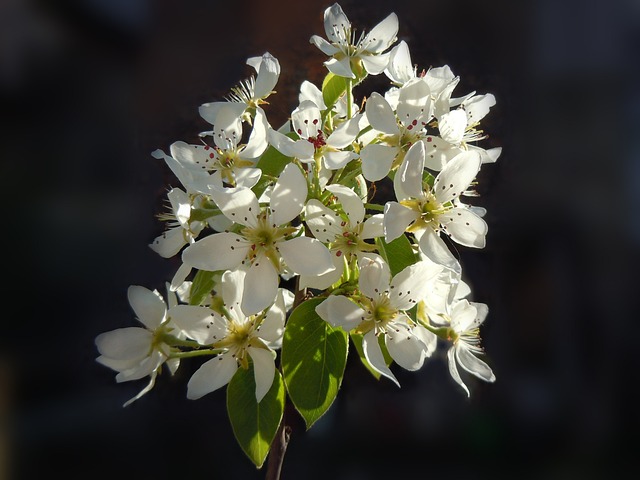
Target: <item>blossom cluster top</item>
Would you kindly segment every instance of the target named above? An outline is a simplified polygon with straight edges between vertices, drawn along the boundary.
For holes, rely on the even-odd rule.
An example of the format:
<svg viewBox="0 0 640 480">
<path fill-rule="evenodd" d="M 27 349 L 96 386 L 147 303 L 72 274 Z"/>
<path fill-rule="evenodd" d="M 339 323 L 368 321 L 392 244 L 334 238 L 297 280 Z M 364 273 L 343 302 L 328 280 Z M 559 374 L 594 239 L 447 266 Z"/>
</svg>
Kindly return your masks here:
<svg viewBox="0 0 640 480">
<path fill-rule="evenodd" d="M 118 382 L 150 377 L 149 383 L 131 402 L 150 390 L 163 366 L 173 373 L 184 358 L 205 357 L 188 382 L 185 395 L 194 400 L 229 384 L 245 372 L 251 372 L 249 384 L 257 404 L 267 399 L 269 392 L 282 388 L 306 418 L 298 383 L 313 382 L 318 355 L 325 350 L 302 340 L 305 325 L 321 326 L 321 342 L 345 341 L 343 369 L 349 342 L 355 346 L 366 369 L 399 385 L 394 369 L 418 370 L 446 342 L 450 377 L 469 394 L 468 373 L 490 383 L 496 380 L 480 346 L 479 328 L 488 313 L 487 305 L 469 300 L 472 295 L 455 252 L 461 247 L 484 248 L 487 231 L 483 208 L 469 204 L 481 167 L 498 159 L 501 148 L 483 148 L 481 122 L 495 104 L 493 94 L 454 94 L 460 80 L 447 65 L 420 70 L 413 62 L 407 42 L 397 42 L 398 20 L 393 12 L 367 33 L 358 35 L 338 3 L 324 12 L 324 36 L 314 35 L 309 41 L 326 55 L 327 75 L 321 86 L 305 81 L 300 85 L 298 102 L 285 125 L 272 127 L 267 116 L 280 73 L 280 62 L 269 53 L 247 59 L 255 74 L 232 89 L 227 98 L 202 105 L 198 112 L 208 124 L 197 145 L 179 141 L 151 154 L 168 165 L 178 182 L 167 193 L 166 229 L 149 246 L 163 258 L 178 257 L 182 263 L 163 294 L 138 285 L 129 288 L 129 302 L 141 326 L 120 329 L 98 335 L 99 362 L 117 371 Z M 361 91 L 370 75 L 386 75 L 389 89 L 354 99 L 354 87 Z M 374 186 L 387 183 L 392 196 L 383 203 L 375 203 Z M 295 375 L 294 368 L 309 369 L 306 375 Z M 343 373 L 334 374 L 339 388 Z"/>
</svg>

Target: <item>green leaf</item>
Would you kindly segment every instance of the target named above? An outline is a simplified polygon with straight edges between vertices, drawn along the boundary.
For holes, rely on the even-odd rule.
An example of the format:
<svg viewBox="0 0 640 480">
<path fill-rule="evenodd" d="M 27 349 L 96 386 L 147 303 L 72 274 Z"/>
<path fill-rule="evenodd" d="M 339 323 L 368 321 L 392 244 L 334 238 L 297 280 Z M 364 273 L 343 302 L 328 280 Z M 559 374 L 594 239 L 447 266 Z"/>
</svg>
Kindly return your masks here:
<svg viewBox="0 0 640 480">
<path fill-rule="evenodd" d="M 276 370 L 272 386 L 261 402 L 257 403 L 255 393 L 255 382 L 253 364 L 247 370 L 239 368 L 227 387 L 227 411 L 236 440 L 249 459 L 260 469 L 263 465 L 283 416 L 285 400 L 285 388 L 280 373 Z"/>
<path fill-rule="evenodd" d="M 363 345 L 363 335 L 361 334 L 351 333 L 351 338 L 354 346 L 362 363 L 377 380 L 381 379 L 381 374 L 377 371 L 371 367 L 364 354 Z M 378 342 L 381 348 L 385 361 L 386 365 L 389 366 L 392 364 L 393 360 L 388 351 L 384 342 L 382 335 L 378 337 Z"/>
<path fill-rule="evenodd" d="M 255 166 L 261 169 L 262 175 L 259 181 L 252 189 L 258 198 L 260 197 L 274 177 L 279 177 L 286 165 L 292 161 L 292 158 L 286 156 L 272 146 L 269 146 L 262 155 Z M 292 136 L 295 134 L 287 134 L 287 136 Z"/>
<path fill-rule="evenodd" d="M 326 77 L 323 79 L 322 90 L 323 99 L 328 110 L 331 109 L 342 95 L 345 94 L 347 87 L 347 79 L 343 77 L 337 76 L 332 73 L 328 73 Z"/>
<path fill-rule="evenodd" d="M 388 244 L 383 237 L 376 238 L 375 242 L 381 255 L 389 265 L 393 277 L 394 276 L 408 266 L 414 264 L 418 259 L 414 250 L 406 235 L 402 235 Z"/>
<path fill-rule="evenodd" d="M 347 360 L 348 348 L 348 334 L 340 328 L 334 328 L 317 315 L 315 308 L 324 299 L 316 298 L 301 303 L 292 313 L 286 325 L 282 349 L 282 365 L 285 384 L 290 397 L 295 407 L 304 419 L 308 429 L 327 411 L 335 399 L 340 388 Z"/>
<path fill-rule="evenodd" d="M 216 283 L 216 276 L 220 272 L 216 272 L 199 270 L 194 277 L 191 285 L 189 303 L 191 305 L 200 305 L 211 292 L 214 288 Z"/>
</svg>

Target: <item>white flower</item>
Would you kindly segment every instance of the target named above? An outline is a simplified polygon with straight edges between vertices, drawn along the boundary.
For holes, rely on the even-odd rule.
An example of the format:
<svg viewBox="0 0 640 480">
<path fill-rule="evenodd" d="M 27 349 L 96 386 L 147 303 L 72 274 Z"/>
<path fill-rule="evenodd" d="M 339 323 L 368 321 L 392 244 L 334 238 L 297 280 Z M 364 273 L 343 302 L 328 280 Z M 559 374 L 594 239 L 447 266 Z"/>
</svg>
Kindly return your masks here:
<svg viewBox="0 0 640 480">
<path fill-rule="evenodd" d="M 192 200 L 185 192 L 178 188 L 173 188 L 167 194 L 170 204 L 171 211 L 160 217 L 168 221 L 168 228 L 149 245 L 156 253 L 165 258 L 169 258 L 175 255 L 181 250 L 183 246 L 189 243 L 193 243 L 195 239 L 205 226 L 205 223 L 201 221 L 190 221 L 192 206 Z"/>
<path fill-rule="evenodd" d="M 300 276 L 300 288 L 310 287 L 320 289 L 326 289 L 341 278 L 345 264 L 349 265 L 353 257 L 359 258 L 369 256 L 368 252 L 375 250 L 375 246 L 364 241 L 383 236 L 383 214 L 372 215 L 364 222 L 365 208 L 362 200 L 353 190 L 342 185 L 332 184 L 325 188 L 336 196 L 344 215 L 340 215 L 314 198 L 305 205 L 305 221 L 311 233 L 322 242 L 329 245 L 336 269 L 323 275 L 313 276 Z"/>
<path fill-rule="evenodd" d="M 255 394 L 259 403 L 272 386 L 275 372 L 275 353 L 273 349 L 281 346 L 286 314 L 293 304 L 293 295 L 287 290 L 279 289 L 275 302 L 267 311 L 259 315 L 246 315 L 241 308 L 241 298 L 252 293 L 244 290 L 246 272 L 241 271 L 225 272 L 222 277 L 221 288 L 224 316 L 208 307 L 179 305 L 170 309 L 169 314 L 182 333 L 203 345 L 209 345 L 216 349 L 221 349 L 222 353 L 201 365 L 188 382 L 187 398 L 197 399 L 226 385 L 240 367 L 248 368 L 249 357 L 253 362 L 256 387 Z"/>
<path fill-rule="evenodd" d="M 329 250 L 316 239 L 303 236 L 293 236 L 300 231 L 289 223 L 302 212 L 307 196 L 307 183 L 299 168 L 294 164 L 287 164 L 272 191 L 269 208 L 262 210 L 254 192 L 244 187 L 224 192 L 212 190 L 212 197 L 225 216 L 242 227 L 238 233 L 230 232 L 217 233 L 201 239 L 186 248 L 182 255 L 183 262 L 191 267 L 208 271 L 231 270 L 242 267 L 247 269 L 244 290 L 252 293 L 243 298 L 242 309 L 247 314 L 254 314 L 268 307 L 276 297 L 279 280 L 278 275 L 284 271 L 283 262 L 289 270 L 297 274 L 320 275 L 334 269 Z"/>
<path fill-rule="evenodd" d="M 369 123 L 378 133 L 379 142 L 367 145 L 361 150 L 362 171 L 365 178 L 370 181 L 378 181 L 385 177 L 393 167 L 397 167 L 400 162 L 403 153 L 411 146 L 426 136 L 425 128 L 432 116 L 432 104 L 427 83 L 418 78 L 409 82 L 399 89 L 397 106 L 395 112 L 386 99 L 376 92 L 372 93 L 365 105 L 365 112 Z"/>
<path fill-rule="evenodd" d="M 453 305 L 450 320 L 450 338 L 452 345 L 448 351 L 448 363 L 451 376 L 470 396 L 470 392 L 462 380 L 457 367 L 458 364 L 466 371 L 487 382 L 494 382 L 496 378 L 491 369 L 485 362 L 475 356 L 484 353 L 480 346 L 479 327 L 484 321 L 488 312 L 488 308 L 486 304 L 470 302 L 463 299 Z"/>
<path fill-rule="evenodd" d="M 441 267 L 432 263 L 420 262 L 410 265 L 392 278 L 387 264 L 379 257 L 361 259 L 359 263 L 360 270 L 359 285 L 362 295 L 357 298 L 358 304 L 344 296 L 330 296 L 315 308 L 318 315 L 333 326 L 339 326 L 347 331 L 354 330 L 363 335 L 363 350 L 366 358 L 373 369 L 400 385 L 386 363 L 378 339 L 378 335 L 384 335 L 384 341 L 387 349 L 394 361 L 404 368 L 411 371 L 419 369 L 436 348 L 437 337 L 421 325 L 413 321 L 406 313 L 428 294 L 432 280 L 440 273 Z"/>
<path fill-rule="evenodd" d="M 459 205 L 454 202 L 470 185 L 480 168 L 480 159 L 478 154 L 472 151 L 462 152 L 447 164 L 437 176 L 432 187 L 423 182 L 423 176 L 425 152 L 423 142 L 418 142 L 411 147 L 394 178 L 394 188 L 398 202 L 388 202 L 385 206 L 384 218 L 385 240 L 390 242 L 407 231 L 414 233 L 419 239 L 420 250 L 433 261 L 459 271 L 458 263 L 439 236 L 440 231 L 444 231 L 456 242 L 467 247 L 484 248 L 487 223 L 470 209 Z"/>
<path fill-rule="evenodd" d="M 255 69 L 257 73 L 257 77 L 251 77 L 232 89 L 232 93 L 227 98 L 228 102 L 221 101 L 206 103 L 200 106 L 199 111 L 200 115 L 208 122 L 213 125 L 219 124 L 218 114 L 221 108 L 225 107 L 230 103 L 238 105 L 239 111 L 239 115 L 247 119 L 245 113 L 249 110 L 255 110 L 261 105 L 267 103 L 265 99 L 271 95 L 279 77 L 281 69 L 278 60 L 267 52 L 260 57 L 252 57 L 248 59 L 246 63 Z"/>
<path fill-rule="evenodd" d="M 398 29 L 398 20 L 396 14 L 392 13 L 383 20 L 368 33 L 357 40 L 350 22 L 340 6 L 336 3 L 324 11 L 324 27 L 328 41 L 316 34 L 311 37 L 310 42 L 317 46 L 321 51 L 332 58 L 324 62 L 329 71 L 338 76 L 350 78 L 356 78 L 355 71 L 362 77 L 362 67 L 369 74 L 375 75 L 383 72 L 388 63 L 388 54 L 383 53 L 395 42 Z"/>
<path fill-rule="evenodd" d="M 300 138 L 296 141 L 270 128 L 268 134 L 269 142 L 278 150 L 286 156 L 296 158 L 305 163 L 322 162 L 323 166 L 330 170 L 335 170 L 343 167 L 350 161 L 358 157 L 357 153 L 345 149 L 350 146 L 360 132 L 359 122 L 362 115 L 358 114 L 341 124 L 326 138 L 318 106 L 312 100 L 305 100 L 292 112 L 291 119 L 293 129 Z"/>
<path fill-rule="evenodd" d="M 168 322 L 167 313 L 167 307 L 161 295 L 156 290 L 151 291 L 144 287 L 135 285 L 128 288 L 128 300 L 135 314 L 144 327 L 126 327 L 103 333 L 96 337 L 95 342 L 100 355 L 96 360 L 100 363 L 118 372 L 116 379 L 117 383 L 136 380 L 149 376 L 150 380 L 147 386 L 123 405 L 126 406 L 138 399 L 152 389 L 161 366 L 165 361 L 172 374 L 179 366 L 179 359 L 169 359 L 170 351 L 170 346 L 162 341 L 162 336 L 170 332 L 172 328 Z"/>
</svg>

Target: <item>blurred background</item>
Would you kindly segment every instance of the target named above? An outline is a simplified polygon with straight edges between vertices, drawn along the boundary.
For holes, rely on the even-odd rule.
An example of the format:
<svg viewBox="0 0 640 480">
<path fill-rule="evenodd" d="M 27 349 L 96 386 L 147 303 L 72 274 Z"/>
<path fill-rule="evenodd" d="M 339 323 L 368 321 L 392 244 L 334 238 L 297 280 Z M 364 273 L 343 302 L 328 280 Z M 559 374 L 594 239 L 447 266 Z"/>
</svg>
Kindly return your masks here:
<svg viewBox="0 0 640 480">
<path fill-rule="evenodd" d="M 372 378 L 354 357 L 349 362 L 341 391 L 328 413 L 308 433 L 297 423 L 285 461 L 282 479 L 491 478 L 502 474 L 523 479 L 606 478 L 629 469 L 638 425 L 634 380 L 638 375 L 637 266 L 640 240 L 640 151 L 635 143 L 640 109 L 640 4 L 636 1 L 542 0 L 529 2 L 445 0 L 341 1 L 341 5 L 358 31 L 371 28 L 394 10 L 399 18 L 399 39 L 405 39 L 419 68 L 448 64 L 461 79 L 455 93 L 494 93 L 498 103 L 481 123 L 490 136 L 482 145 L 504 147 L 500 160 L 481 169 L 478 204 L 486 207 L 489 232 L 485 250 L 460 249 L 462 265 L 475 300 L 490 305 L 481 337 L 498 380 L 491 386 L 467 377 L 471 399 L 449 378 L 443 350 L 418 373 L 395 369 L 403 388 Z M 161 376 L 152 392 L 125 409 L 120 406 L 146 384 L 146 380 L 116 385 L 114 372 L 96 363 L 95 336 L 105 331 L 136 324 L 125 294 L 130 284 L 163 290 L 178 265 L 155 254 L 147 246 L 164 228 L 156 218 L 169 187 L 176 184 L 167 167 L 149 154 L 178 140 L 194 142 L 207 125 L 197 114 L 200 104 L 222 99 L 231 87 L 251 73 L 245 59 L 268 51 L 280 60 L 282 73 L 267 113 L 272 125 L 281 125 L 297 104 L 297 90 L 304 79 L 322 83 L 325 56 L 308 42 L 312 34 L 324 35 L 322 15 L 331 2 L 162 0 L 5 0 L 0 3 L 0 64 L 2 200 L 8 214 L 3 230 L 5 311 L 0 339 L 0 479 L 31 480 L 55 473 L 70 479 L 167 479 L 177 477 L 263 479 L 236 444 L 226 415 L 224 390 L 195 401 L 186 400 L 186 382 L 199 363 L 186 361 L 174 377 Z M 386 78 L 376 78 L 363 88 L 386 89 Z"/>
</svg>

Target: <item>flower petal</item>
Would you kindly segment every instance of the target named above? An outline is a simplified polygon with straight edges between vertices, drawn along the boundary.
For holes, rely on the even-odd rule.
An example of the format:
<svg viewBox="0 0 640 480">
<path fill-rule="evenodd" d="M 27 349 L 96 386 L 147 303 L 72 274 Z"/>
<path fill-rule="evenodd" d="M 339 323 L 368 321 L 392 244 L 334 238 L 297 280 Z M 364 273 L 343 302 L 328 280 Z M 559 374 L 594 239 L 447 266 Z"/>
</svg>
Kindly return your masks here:
<svg viewBox="0 0 640 480">
<path fill-rule="evenodd" d="M 405 268 L 396 275 L 392 280 L 390 284 L 390 302 L 392 306 L 399 310 L 408 310 L 414 306 L 428 294 L 432 287 L 432 283 L 442 270 L 442 267 L 432 262 L 424 261 L 420 261 Z"/>
<path fill-rule="evenodd" d="M 400 384 L 386 364 L 385 359 L 374 330 L 372 330 L 363 336 L 363 352 L 366 359 L 370 366 L 376 371 L 394 382 L 400 388 Z"/>
<path fill-rule="evenodd" d="M 334 268 L 331 252 L 318 239 L 301 236 L 277 244 L 283 260 L 289 269 L 294 272 L 301 275 L 320 275 L 332 271 Z"/>
<path fill-rule="evenodd" d="M 355 78 L 355 75 L 352 71 L 350 65 L 350 57 L 345 57 L 340 60 L 333 58 L 324 62 L 324 64 L 331 73 L 338 76 L 349 78 Z"/>
<path fill-rule="evenodd" d="M 353 189 L 347 187 L 339 184 L 331 184 L 326 187 L 326 189 L 335 195 L 342 206 L 343 209 L 349 218 L 351 226 L 354 226 L 362 222 L 365 214 L 365 208 L 363 203 L 359 196 L 355 193 Z"/>
<path fill-rule="evenodd" d="M 412 209 L 404 206 L 397 202 L 392 202 L 385 203 L 384 218 L 383 223 L 384 229 L 385 241 L 390 242 L 401 236 L 411 224 L 420 218 L 420 214 Z"/>
<path fill-rule="evenodd" d="M 319 201 L 315 199 L 311 199 L 305 206 L 305 221 L 313 235 L 319 240 L 324 243 L 329 243 L 335 241 L 336 237 L 342 234 L 342 230 L 340 226 L 342 220 L 335 212 L 324 205 Z"/>
<path fill-rule="evenodd" d="M 159 327 L 166 317 L 166 305 L 160 293 L 156 290 L 152 291 L 142 286 L 133 285 L 128 288 L 128 300 L 138 319 L 150 330 L 154 330 Z"/>
<path fill-rule="evenodd" d="M 265 151 L 268 146 L 267 133 L 270 127 L 264 112 L 261 107 L 256 107 L 256 112 L 255 117 L 253 120 L 253 128 L 246 146 L 241 150 L 240 155 L 242 159 L 254 159 L 260 156 Z"/>
<path fill-rule="evenodd" d="M 331 295 L 316 307 L 315 311 L 321 318 L 330 324 L 335 327 L 342 327 L 344 331 L 349 331 L 356 327 L 362 322 L 365 312 L 361 307 L 346 297 L 335 295 Z"/>
<path fill-rule="evenodd" d="M 237 268 L 246 257 L 250 247 L 244 238 L 234 233 L 224 232 L 210 235 L 197 241 L 186 248 L 182 254 L 182 261 L 186 264 L 194 268 L 208 271 L 227 270 Z"/>
<path fill-rule="evenodd" d="M 467 116 L 464 110 L 460 109 L 455 109 L 441 116 L 438 123 L 439 132 L 442 139 L 451 144 L 457 145 L 461 143 L 463 137 L 467 126 Z"/>
<path fill-rule="evenodd" d="M 412 330 L 406 322 L 400 320 L 408 318 L 405 316 L 401 316 L 396 320 L 390 323 L 385 338 L 385 343 L 389 353 L 396 363 L 406 370 L 415 371 L 422 367 L 426 354 L 426 347 L 418 337 L 413 334 Z"/>
<path fill-rule="evenodd" d="M 164 258 L 170 258 L 176 255 L 182 248 L 182 247 L 188 243 L 185 237 L 185 230 L 181 227 L 175 227 L 167 230 L 157 237 L 154 240 L 149 246 L 152 250 Z"/>
<path fill-rule="evenodd" d="M 447 354 L 449 371 L 453 379 L 457 383 L 464 389 L 468 396 L 470 396 L 469 390 L 462 380 L 458 371 L 455 358 L 455 347 L 452 346 L 448 351 Z"/>
<path fill-rule="evenodd" d="M 265 255 L 260 255 L 253 261 L 246 274 L 244 285 L 242 304 L 242 311 L 247 316 L 255 314 L 272 305 L 278 292 L 278 273 L 272 262 Z"/>
<path fill-rule="evenodd" d="M 307 80 L 304 80 L 301 85 L 298 99 L 300 104 L 301 103 L 306 100 L 312 101 L 320 110 L 326 110 L 326 105 L 325 105 L 321 90 L 315 85 Z M 328 55 L 332 55 L 339 50 L 331 45 L 332 53 L 328 53 Z M 324 42 L 328 44 L 325 40 L 320 37 L 319 38 Z"/>
<path fill-rule="evenodd" d="M 438 202 L 443 204 L 450 201 L 459 196 L 467 189 L 479 171 L 481 163 L 479 153 L 472 151 L 463 151 L 445 165 L 436 178 L 434 184 L 434 193 Z"/>
<path fill-rule="evenodd" d="M 255 347 L 250 345 L 247 350 L 247 351 L 253 360 L 254 371 L 254 375 L 256 386 L 255 393 L 258 404 L 264 397 L 272 386 L 275 374 L 274 352 L 264 348 Z"/>
<path fill-rule="evenodd" d="M 141 361 L 148 354 L 153 338 L 153 334 L 149 331 L 143 328 L 137 327 L 126 327 L 99 334 L 95 339 L 95 343 L 101 355 L 106 358 L 97 360 L 103 364 L 105 359 L 121 360 L 127 363 L 131 362 L 130 368 Z"/>
<path fill-rule="evenodd" d="M 266 98 L 271 94 L 278 80 L 280 73 L 280 65 L 277 59 L 267 52 L 262 57 L 258 65 L 257 61 L 252 64 L 259 67 L 256 69 L 258 73 L 255 81 L 254 92 L 254 98 Z"/>
<path fill-rule="evenodd" d="M 364 222 L 363 229 L 360 235 L 361 239 L 369 239 L 376 238 L 384 236 L 384 214 L 375 214 L 370 217 Z"/>
<path fill-rule="evenodd" d="M 238 367 L 236 360 L 230 353 L 225 353 L 214 358 L 204 363 L 191 377 L 187 386 L 187 399 L 197 399 L 226 385 L 237 371 Z"/>
<path fill-rule="evenodd" d="M 345 257 L 336 253 L 332 252 L 332 259 L 335 269 L 320 275 L 300 275 L 299 280 L 299 288 L 312 288 L 322 290 L 324 290 L 328 288 L 340 279 L 343 273 Z"/>
<path fill-rule="evenodd" d="M 303 161 L 314 159 L 313 158 L 315 150 L 313 144 L 305 140 L 294 140 L 271 128 L 267 133 L 269 143 L 280 152 L 287 157 L 297 158 Z"/>
<path fill-rule="evenodd" d="M 232 221 L 248 227 L 255 227 L 257 224 L 257 217 L 260 213 L 260 206 L 255 194 L 248 188 L 238 188 L 221 190 L 217 189 L 212 189 L 210 194 L 213 199 L 225 216 Z"/>
<path fill-rule="evenodd" d="M 371 30 L 365 37 L 361 44 L 367 52 L 379 53 L 385 50 L 396 40 L 396 36 L 398 32 L 398 18 L 395 13 L 391 13 Z"/>
<path fill-rule="evenodd" d="M 286 296 L 292 296 L 291 292 L 285 289 L 279 288 L 274 304 L 269 309 L 262 322 L 259 327 L 259 337 L 266 342 L 269 347 L 274 348 L 280 348 L 282 341 L 287 310 L 287 301 Z"/>
<path fill-rule="evenodd" d="M 226 321 L 221 318 L 208 307 L 185 305 L 177 305 L 169 310 L 169 315 L 172 321 L 178 328 L 183 333 L 188 337 L 203 345 L 207 345 L 224 337 L 227 331 L 226 325 Z"/>
<path fill-rule="evenodd" d="M 462 245 L 475 248 L 484 248 L 485 244 L 485 238 L 488 228 L 486 222 L 480 217 L 468 209 L 457 207 L 440 216 L 440 221 L 446 233 L 450 235 L 455 242 Z"/>
<path fill-rule="evenodd" d="M 368 180 L 373 182 L 378 181 L 384 178 L 388 175 L 392 164 L 398 152 L 398 148 L 379 144 L 369 144 L 362 149 L 361 154 L 363 176 Z"/>
<path fill-rule="evenodd" d="M 452 159 L 457 155 L 463 151 L 460 147 L 451 144 L 445 141 L 441 137 L 428 135 L 423 141 L 425 145 L 425 167 L 432 170 L 439 171 Z M 473 146 L 469 146 L 471 150 Z"/>
<path fill-rule="evenodd" d="M 377 75 L 383 72 L 387 68 L 389 61 L 389 53 L 385 54 L 369 55 L 364 55 L 360 57 L 365 70 L 371 75 Z"/>
<path fill-rule="evenodd" d="M 397 117 L 408 130 L 421 128 L 431 119 L 432 113 L 432 102 L 430 92 L 427 83 L 421 78 L 416 78 L 411 80 L 399 89 L 399 93 L 397 111 Z"/>
<path fill-rule="evenodd" d="M 299 215 L 302 211 L 307 198 L 308 189 L 306 181 L 299 167 L 292 163 L 288 163 L 284 169 L 275 185 L 271 195 L 270 208 L 271 213 L 270 218 L 272 223 L 279 226 L 289 222 Z"/>
<path fill-rule="evenodd" d="M 476 95 L 465 101 L 462 104 L 467 116 L 469 125 L 478 122 L 488 114 L 491 107 L 496 104 L 496 100 L 493 94 L 487 94 L 483 95 Z"/>
<path fill-rule="evenodd" d="M 359 123 L 363 115 L 359 113 L 354 115 L 354 116 L 338 126 L 329 136 L 326 141 L 329 146 L 340 149 L 344 148 L 352 144 L 352 143 L 360 132 Z"/>
<path fill-rule="evenodd" d="M 365 104 L 365 111 L 366 117 L 370 124 L 374 129 L 387 134 L 398 134 L 399 130 L 396 120 L 396 116 L 390 106 L 386 99 L 377 92 L 373 92 L 367 100 Z"/>
<path fill-rule="evenodd" d="M 324 26 L 326 35 L 328 40 L 333 43 L 341 43 L 341 40 L 345 40 L 345 32 L 351 32 L 351 24 L 343 10 L 338 3 L 335 3 L 324 11 Z"/>
<path fill-rule="evenodd" d="M 423 184 L 422 182 L 424 170 L 425 156 L 424 142 L 416 142 L 408 150 L 394 178 L 394 186 L 399 185 L 401 192 L 396 191 L 396 195 L 399 200 L 403 200 L 410 197 L 419 198 L 423 196 Z M 398 195 L 399 192 L 403 195 Z"/>
<path fill-rule="evenodd" d="M 353 160 L 359 157 L 355 152 L 349 151 L 325 151 L 322 157 L 325 165 L 327 169 L 332 170 L 336 170 L 341 168 L 348 164 L 352 160 Z"/>
<path fill-rule="evenodd" d="M 421 236 L 419 240 L 419 249 L 428 259 L 455 272 L 460 273 L 461 269 L 460 264 L 444 242 L 436 232 L 431 228 L 426 228 Z"/>
<path fill-rule="evenodd" d="M 331 56 L 338 52 L 339 52 L 339 48 L 336 47 L 330 43 L 325 39 L 317 35 L 312 35 L 309 42 L 313 44 L 317 47 L 324 53 L 329 56 Z"/>
<path fill-rule="evenodd" d="M 486 363 L 475 356 L 472 353 L 464 343 L 458 342 L 455 349 L 456 358 L 463 369 L 481 379 L 488 382 L 494 382 L 496 378 L 490 367 Z"/>
<path fill-rule="evenodd" d="M 157 376 L 157 371 L 153 371 L 150 375 L 150 379 L 147 385 L 136 395 L 124 403 L 122 407 L 126 407 L 143 396 L 150 391 L 151 391 L 155 383 L 155 380 Z"/>
<path fill-rule="evenodd" d="M 397 84 L 402 85 L 415 77 L 414 68 L 407 43 L 402 39 L 390 52 L 389 62 L 385 73 L 387 77 Z"/>
<path fill-rule="evenodd" d="M 391 277 L 391 273 L 388 265 L 379 257 L 365 257 L 359 258 L 358 265 L 360 270 L 359 285 L 361 291 L 369 298 L 376 299 L 385 292 L 389 290 L 389 282 Z"/>
</svg>

